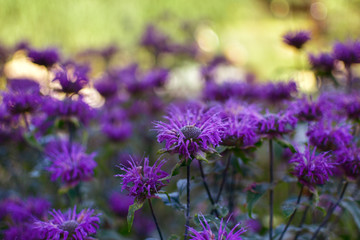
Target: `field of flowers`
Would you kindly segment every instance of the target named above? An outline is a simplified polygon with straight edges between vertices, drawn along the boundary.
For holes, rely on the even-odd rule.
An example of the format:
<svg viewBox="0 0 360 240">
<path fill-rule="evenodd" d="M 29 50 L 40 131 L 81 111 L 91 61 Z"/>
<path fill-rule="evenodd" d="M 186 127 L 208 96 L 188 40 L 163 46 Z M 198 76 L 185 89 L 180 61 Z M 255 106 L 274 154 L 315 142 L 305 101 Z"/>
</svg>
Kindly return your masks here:
<svg viewBox="0 0 360 240">
<path fill-rule="evenodd" d="M 141 60 L 134 56 L 127 56 L 127 62 L 118 62 L 118 56 L 124 53 L 116 44 L 67 54 L 53 46 L 36 47 L 25 41 L 8 46 L 0 46 L 0 77 L 5 83 L 1 90 L 0 122 L 0 239 L 11 240 L 76 240 L 166 239 L 207 240 L 360 239 L 360 198 L 359 194 L 360 154 L 360 76 L 357 71 L 360 60 L 360 41 L 351 37 L 344 41 L 334 40 L 332 47 L 311 53 L 305 50 L 307 45 L 317 37 L 307 29 L 286 32 L 278 37 L 278 41 L 294 52 L 295 62 L 306 56 L 306 64 L 299 64 L 299 69 L 294 69 L 294 77 L 283 81 L 260 81 L 252 70 L 241 72 L 225 54 L 209 55 L 190 37 L 182 40 L 174 39 L 153 24 L 148 24 L 138 41 L 138 48 L 145 50 Z M 312 91 L 303 92 L 306 79 L 296 75 L 307 72 L 315 77 Z M 17 72 L 34 72 L 34 77 L 18 77 Z M 187 62 L 193 62 L 191 69 L 178 67 Z"/>
</svg>

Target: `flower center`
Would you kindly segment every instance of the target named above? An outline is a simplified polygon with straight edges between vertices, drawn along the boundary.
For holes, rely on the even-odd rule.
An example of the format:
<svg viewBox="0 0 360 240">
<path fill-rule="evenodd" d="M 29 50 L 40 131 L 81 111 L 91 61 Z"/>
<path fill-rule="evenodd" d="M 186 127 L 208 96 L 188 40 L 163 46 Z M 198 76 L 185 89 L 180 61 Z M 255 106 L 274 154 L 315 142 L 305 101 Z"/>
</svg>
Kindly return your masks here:
<svg viewBox="0 0 360 240">
<path fill-rule="evenodd" d="M 74 233 L 77 226 L 78 226 L 78 222 L 74 220 L 68 220 L 70 221 L 66 221 L 62 223 L 60 227 L 61 229 L 70 233 Z"/>
<path fill-rule="evenodd" d="M 195 126 L 191 126 L 187 125 L 189 126 L 185 126 L 180 129 L 180 130 L 184 135 L 186 139 L 196 139 L 201 133 L 201 129 Z"/>
</svg>

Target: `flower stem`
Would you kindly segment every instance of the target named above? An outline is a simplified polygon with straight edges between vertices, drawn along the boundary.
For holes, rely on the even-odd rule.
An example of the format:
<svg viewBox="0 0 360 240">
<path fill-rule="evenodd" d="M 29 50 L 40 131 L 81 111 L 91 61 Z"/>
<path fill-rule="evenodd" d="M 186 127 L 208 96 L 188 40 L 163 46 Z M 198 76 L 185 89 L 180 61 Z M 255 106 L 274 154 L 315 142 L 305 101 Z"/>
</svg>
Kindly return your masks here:
<svg viewBox="0 0 360 240">
<path fill-rule="evenodd" d="M 309 209 L 309 205 L 307 205 L 303 213 L 303 215 L 300 222 L 299 226 L 300 230 L 303 225 L 306 219 L 306 216 Z M 295 237 L 294 240 L 297 240 L 298 236 L 299 238 L 300 232 L 298 232 Z M 311 202 L 313 197 L 313 194 L 311 194 L 309 198 L 309 202 Z"/>
<path fill-rule="evenodd" d="M 269 140 L 269 161 L 270 159 L 269 166 L 269 173 L 270 177 L 269 181 L 270 185 L 269 200 L 269 212 L 270 216 L 269 221 L 269 239 L 272 240 L 273 224 L 273 162 L 274 158 L 273 153 L 273 143 L 271 137 Z"/>
<path fill-rule="evenodd" d="M 27 113 L 23 113 L 22 115 L 26 128 L 27 132 L 30 132 L 30 129 L 29 124 L 26 114 Z"/>
<path fill-rule="evenodd" d="M 160 239 L 163 240 L 163 238 L 158 222 L 154 212 L 153 207 L 151 201 L 151 199 L 148 199 L 149 206 L 151 211 L 154 222 L 156 226 L 157 230 L 159 234 Z"/>
<path fill-rule="evenodd" d="M 188 163 L 187 166 L 187 198 L 186 215 L 186 222 L 185 229 L 184 240 L 187 240 L 188 238 L 188 232 L 190 217 L 190 163 Z"/>
<path fill-rule="evenodd" d="M 301 187 L 297 200 L 296 205 L 294 212 L 291 215 L 283 231 L 280 236 L 279 240 L 281 240 L 285 234 L 293 219 L 297 211 L 297 207 L 300 202 L 302 195 L 304 187 L 302 184 Z"/>
<path fill-rule="evenodd" d="M 352 89 L 352 74 L 351 65 L 347 66 L 346 65 L 347 75 L 347 89 L 348 93 L 350 93 Z"/>
<path fill-rule="evenodd" d="M 316 239 L 316 238 L 322 227 L 323 227 L 327 224 L 330 219 L 332 214 L 335 210 L 336 208 L 340 203 L 343 197 L 348 185 L 348 182 L 346 181 L 342 189 L 342 191 L 337 201 L 333 206 L 331 209 L 329 209 L 325 217 L 325 218 L 319 226 L 315 232 L 311 239 L 312 240 Z"/>
<path fill-rule="evenodd" d="M 204 187 L 205 187 L 207 194 L 212 205 L 216 204 L 215 203 L 215 201 L 214 201 L 209 188 L 207 183 L 206 180 L 202 165 L 202 163 L 199 159 L 199 167 L 203 183 Z"/>
<path fill-rule="evenodd" d="M 208 185 L 206 180 L 202 165 L 202 163 L 199 159 L 199 167 L 202 179 L 203 184 L 207 193 L 209 199 L 213 207 L 215 204 L 215 202 L 213 198 Z M 215 208 L 212 210 L 212 214 L 213 213 L 218 217 L 219 217 L 218 212 Z"/>
<path fill-rule="evenodd" d="M 229 168 L 230 163 L 232 155 L 230 151 L 227 161 L 226 166 L 223 172 L 222 180 L 219 191 L 216 197 L 215 203 L 217 203 L 220 199 L 221 194 L 225 184 L 226 180 L 227 172 Z"/>
</svg>

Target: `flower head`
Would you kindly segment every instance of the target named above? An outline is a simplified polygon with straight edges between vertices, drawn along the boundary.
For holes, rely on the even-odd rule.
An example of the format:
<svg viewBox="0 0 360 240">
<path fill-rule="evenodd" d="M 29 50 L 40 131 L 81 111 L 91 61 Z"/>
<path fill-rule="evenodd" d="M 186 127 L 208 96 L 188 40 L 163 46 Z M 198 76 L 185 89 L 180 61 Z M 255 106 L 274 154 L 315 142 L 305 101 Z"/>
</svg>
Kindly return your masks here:
<svg viewBox="0 0 360 240">
<path fill-rule="evenodd" d="M 321 119 L 323 115 L 323 107 L 319 102 L 315 102 L 310 99 L 304 97 L 294 102 L 293 107 L 296 117 L 301 121 L 317 121 Z"/>
<path fill-rule="evenodd" d="M 338 60 L 343 62 L 346 66 L 350 66 L 351 64 L 358 63 L 360 62 L 360 41 L 352 41 L 350 40 L 346 42 L 336 42 L 333 47 L 333 57 Z"/>
<path fill-rule="evenodd" d="M 3 94 L 3 102 L 9 112 L 15 115 L 25 113 L 29 113 L 33 112 L 37 109 L 41 102 L 40 89 L 38 83 L 32 80 L 26 79 L 10 79 L 8 85 L 9 91 L 4 93 Z"/>
<path fill-rule="evenodd" d="M 341 105 L 350 120 L 360 121 L 360 96 L 356 95 L 358 94 L 352 94 L 354 95 L 350 95 L 344 96 L 344 97 L 341 103 Z"/>
<path fill-rule="evenodd" d="M 149 158 L 145 156 L 143 163 L 137 162 L 136 163 L 132 157 L 128 162 L 129 166 L 120 165 L 120 169 L 125 172 L 122 174 L 116 175 L 116 177 L 120 177 L 122 180 L 122 190 L 127 190 L 129 195 L 141 200 L 149 199 L 155 197 L 155 195 L 160 189 L 166 185 L 166 184 L 161 180 L 169 175 L 166 172 L 161 170 L 161 168 L 164 164 L 166 160 L 157 160 L 152 167 L 149 164 Z"/>
<path fill-rule="evenodd" d="M 311 189 L 314 189 L 316 185 L 320 185 L 325 184 L 329 177 L 329 176 L 333 174 L 333 170 L 335 169 L 336 163 L 332 162 L 330 156 L 327 152 L 316 155 L 316 147 L 312 152 L 308 146 L 303 153 L 298 152 L 293 155 L 289 162 L 293 164 L 294 166 L 292 173 L 298 178 L 300 183 L 303 184 Z"/>
<path fill-rule="evenodd" d="M 317 55 L 311 54 L 309 54 L 308 57 L 311 67 L 315 72 L 316 74 L 321 75 L 330 75 L 333 70 L 334 70 L 335 66 L 335 59 L 328 53 L 321 53 Z"/>
<path fill-rule="evenodd" d="M 111 111 L 106 113 L 105 113 L 101 121 L 102 123 L 102 129 L 103 133 L 105 133 L 108 138 L 114 141 L 123 141 L 127 139 L 131 136 L 132 132 L 132 125 L 128 118 L 126 112 L 120 109 L 115 109 Z"/>
<path fill-rule="evenodd" d="M 360 175 L 360 148 L 358 148 L 355 144 L 353 145 L 348 146 L 350 147 L 345 147 L 335 152 L 335 153 L 337 157 L 337 162 L 339 163 L 347 177 L 354 179 L 358 178 Z"/>
<path fill-rule="evenodd" d="M 337 150 L 349 144 L 352 139 L 352 136 L 350 132 L 350 126 L 345 124 L 336 124 L 336 126 L 332 126 L 331 122 L 320 121 L 320 122 L 315 123 L 310 126 L 308 132 L 307 130 L 307 135 L 311 144 L 311 145 L 315 146 L 319 149 L 325 151 L 332 151 Z"/>
<path fill-rule="evenodd" d="M 261 87 L 263 91 L 265 99 L 271 102 L 277 102 L 285 100 L 289 100 L 293 98 L 293 97 L 297 92 L 297 87 L 295 81 L 291 81 L 287 83 L 283 82 L 275 83 L 271 82 L 266 84 Z"/>
<path fill-rule="evenodd" d="M 217 146 L 221 140 L 222 124 L 221 120 L 218 115 L 218 112 L 215 108 L 207 109 L 197 104 L 192 104 L 184 108 L 180 108 L 173 105 L 169 110 L 168 114 L 165 118 L 168 122 L 163 122 L 159 121 L 155 123 L 155 128 L 158 134 L 157 137 L 159 143 L 164 142 L 166 150 L 175 153 L 179 153 L 180 155 L 190 159 L 203 152 L 213 151 L 213 147 Z"/>
<path fill-rule="evenodd" d="M 258 139 L 257 130 L 257 124 L 259 119 L 259 115 L 256 110 L 253 106 L 247 106 L 246 104 L 230 99 L 223 105 L 223 109 L 220 113 L 224 127 L 222 138 L 222 144 L 227 145 L 235 145 L 241 148 L 251 146 L 256 143 Z"/>
<path fill-rule="evenodd" d="M 242 240 L 241 235 L 246 232 L 246 229 L 242 228 L 239 227 L 240 223 L 236 224 L 230 231 L 227 231 L 227 227 L 226 224 L 222 218 L 217 232 L 213 232 L 210 226 L 204 216 L 200 216 L 203 218 L 201 220 L 199 216 L 199 218 L 202 229 L 203 227 L 202 231 L 198 231 L 190 226 L 189 228 L 190 234 L 191 232 L 190 240 Z"/>
<path fill-rule="evenodd" d="M 80 213 L 76 213 L 76 205 L 74 209 L 70 209 L 65 213 L 63 213 L 59 210 L 53 210 L 49 213 L 53 218 L 47 221 L 36 221 L 33 225 L 34 230 L 39 232 L 40 239 L 49 239 L 58 240 L 62 239 L 75 240 L 85 240 L 90 239 L 90 235 L 94 235 L 99 227 L 100 220 L 98 215 L 94 215 L 94 210 L 90 209 L 83 209 Z"/>
<path fill-rule="evenodd" d="M 28 57 L 30 58 L 33 63 L 44 66 L 47 68 L 51 67 L 56 63 L 58 62 L 60 58 L 59 55 L 58 50 L 55 48 L 49 48 L 42 50 L 30 49 L 28 53 Z"/>
<path fill-rule="evenodd" d="M 58 80 L 61 86 L 61 91 L 67 94 L 77 94 L 89 81 L 87 74 L 90 70 L 89 67 L 85 66 L 78 65 L 72 64 L 68 64 L 67 66 L 63 67 L 55 72 L 55 78 L 52 80 L 54 81 Z"/>
<path fill-rule="evenodd" d="M 259 130 L 260 134 L 266 135 L 268 137 L 274 137 L 282 135 L 290 132 L 293 131 L 297 123 L 297 119 L 292 112 L 288 111 L 284 112 L 280 112 L 276 114 L 267 112 L 266 114 L 262 116 L 258 123 Z"/>
<path fill-rule="evenodd" d="M 115 96 L 118 90 L 118 87 L 116 83 L 110 76 L 107 75 L 103 77 L 95 82 L 94 85 L 95 89 L 105 98 L 109 98 Z"/>
<path fill-rule="evenodd" d="M 61 178 L 62 182 L 69 186 L 74 186 L 79 183 L 77 182 L 90 180 L 93 176 L 94 172 L 94 168 L 98 165 L 97 164 L 94 159 L 96 153 L 89 154 L 85 153 L 85 148 L 81 145 L 77 143 L 71 143 L 71 144 L 67 141 L 62 141 L 58 142 L 51 142 L 47 147 L 45 152 L 49 159 L 51 163 L 47 169 L 51 174 L 51 180 L 54 181 L 58 178 Z"/>
<path fill-rule="evenodd" d="M 297 49 L 301 49 L 305 43 L 309 41 L 311 38 L 311 33 L 308 31 L 298 31 L 296 32 L 289 32 L 284 35 L 283 38 L 284 43 L 288 44 L 287 45 L 295 47 Z"/>
</svg>

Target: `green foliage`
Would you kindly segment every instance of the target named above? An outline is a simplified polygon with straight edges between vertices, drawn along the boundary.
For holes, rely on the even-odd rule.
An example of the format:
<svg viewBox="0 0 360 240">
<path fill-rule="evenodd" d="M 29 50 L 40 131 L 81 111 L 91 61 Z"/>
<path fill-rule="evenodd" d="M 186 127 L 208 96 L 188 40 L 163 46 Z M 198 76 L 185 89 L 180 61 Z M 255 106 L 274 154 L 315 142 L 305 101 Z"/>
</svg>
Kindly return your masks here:
<svg viewBox="0 0 360 240">
<path fill-rule="evenodd" d="M 129 233 L 130 231 L 133 223 L 134 217 L 135 212 L 143 207 L 144 201 L 142 200 L 135 199 L 134 203 L 133 204 L 129 206 L 127 218 L 128 228 Z"/>
<path fill-rule="evenodd" d="M 248 214 L 251 219 L 252 217 L 252 210 L 256 202 L 266 193 L 270 186 L 268 183 L 260 183 L 262 184 L 257 184 L 254 187 L 247 191 L 246 204 L 247 202 Z"/>
<path fill-rule="evenodd" d="M 345 199 L 339 204 L 343 207 L 350 213 L 354 220 L 359 231 L 360 231 L 360 209 L 359 204 L 355 201 L 353 201 L 349 199 Z"/>
</svg>

